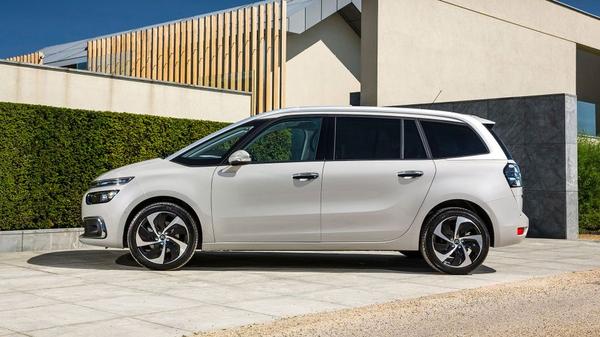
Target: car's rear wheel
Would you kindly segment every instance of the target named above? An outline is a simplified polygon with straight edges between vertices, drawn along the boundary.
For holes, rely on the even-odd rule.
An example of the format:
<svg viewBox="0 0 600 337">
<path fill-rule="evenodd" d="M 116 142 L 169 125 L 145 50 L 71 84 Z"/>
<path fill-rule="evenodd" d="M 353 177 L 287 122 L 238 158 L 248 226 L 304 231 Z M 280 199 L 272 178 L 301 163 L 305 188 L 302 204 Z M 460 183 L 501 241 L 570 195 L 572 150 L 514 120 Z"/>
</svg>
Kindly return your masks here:
<svg viewBox="0 0 600 337">
<path fill-rule="evenodd" d="M 479 216 L 470 210 L 459 208 L 446 208 L 438 211 L 427 221 L 421 235 L 420 243 L 424 258 L 430 266 L 439 271 L 450 274 L 468 274 L 481 265 L 487 256 L 490 245 L 490 237 L 486 226 Z"/>
<path fill-rule="evenodd" d="M 130 224 L 128 232 L 128 245 L 134 259 L 142 266 L 155 270 L 172 270 L 180 268 L 187 264 L 194 254 L 197 246 L 199 236 L 196 221 L 184 208 L 172 203 L 158 202 L 147 206 L 137 213 Z"/>
</svg>

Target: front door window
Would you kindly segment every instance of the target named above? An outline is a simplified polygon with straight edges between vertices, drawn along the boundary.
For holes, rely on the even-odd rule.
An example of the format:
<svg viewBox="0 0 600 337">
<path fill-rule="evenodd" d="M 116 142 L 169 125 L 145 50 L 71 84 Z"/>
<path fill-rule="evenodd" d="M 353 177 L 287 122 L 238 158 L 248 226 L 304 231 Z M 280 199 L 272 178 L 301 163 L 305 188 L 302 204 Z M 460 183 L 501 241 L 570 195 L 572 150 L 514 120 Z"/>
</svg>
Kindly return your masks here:
<svg viewBox="0 0 600 337">
<path fill-rule="evenodd" d="M 294 162 L 309 161 L 313 161 L 317 159 L 317 153 L 321 131 L 322 118 L 315 117 L 311 118 L 300 118 L 282 121 L 270 126 L 262 132 L 243 149 L 251 155 L 253 163 Z"/>
</svg>

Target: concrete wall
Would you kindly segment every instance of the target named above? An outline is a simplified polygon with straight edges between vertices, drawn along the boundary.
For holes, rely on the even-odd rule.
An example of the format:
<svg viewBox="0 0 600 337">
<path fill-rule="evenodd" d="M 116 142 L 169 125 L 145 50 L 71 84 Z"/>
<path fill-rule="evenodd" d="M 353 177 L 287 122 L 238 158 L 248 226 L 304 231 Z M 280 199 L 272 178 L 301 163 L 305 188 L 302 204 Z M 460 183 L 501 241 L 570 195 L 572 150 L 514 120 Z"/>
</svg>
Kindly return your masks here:
<svg viewBox="0 0 600 337">
<path fill-rule="evenodd" d="M 182 118 L 232 122 L 250 116 L 251 98 L 249 94 L 232 91 L 219 90 L 120 77 L 59 68 L 18 64 L 0 61 L 0 101 L 104 111 L 124 112 Z"/>
<path fill-rule="evenodd" d="M 559 94 L 554 95 L 507 98 L 419 105 L 417 107 L 443 110 L 476 115 L 496 122 L 494 129 L 504 141 L 522 170 L 524 186 L 524 211 L 530 219 L 530 226 L 529 236 L 536 237 L 566 239 L 576 239 L 578 235 L 578 190 L 577 167 L 577 121 L 576 98 L 570 95 Z"/>
<path fill-rule="evenodd" d="M 288 33 L 287 45 L 287 80 L 286 84 L 287 106 L 342 105 L 350 105 L 350 92 L 360 92 L 360 62 L 361 45 L 360 38 L 343 19 L 339 14 L 335 14 L 301 34 Z"/>
<path fill-rule="evenodd" d="M 596 18 L 578 12 L 547 0 L 439 0 L 446 3 L 501 20 L 549 35 L 600 50 L 600 21 Z"/>
<path fill-rule="evenodd" d="M 464 4 L 474 7 L 497 8 L 503 7 L 506 2 L 513 10 L 502 19 L 453 4 L 449 1 L 429 0 L 368 0 L 363 5 L 363 27 L 369 27 L 375 19 L 377 28 L 375 34 L 365 31 L 362 35 L 363 53 L 376 54 L 363 60 L 363 70 L 377 73 L 363 79 L 362 86 L 366 96 L 362 103 L 366 105 L 394 105 L 432 102 L 441 90 L 438 101 L 452 101 L 558 93 L 576 94 L 576 43 L 572 41 L 510 21 L 516 9 L 537 5 L 547 11 L 546 7 L 555 8 L 558 14 L 551 11 L 541 18 L 537 18 L 538 12 L 527 12 L 531 22 L 542 22 L 547 29 L 554 24 L 555 18 L 571 17 L 571 11 L 546 1 L 538 0 L 519 1 L 515 0 L 471 1 L 463 0 Z M 600 29 L 600 22 L 596 20 L 587 25 L 575 24 L 570 29 L 577 30 L 588 28 L 593 31 Z M 581 35 L 580 40 L 591 43 L 600 38 L 600 34 L 594 35 L 590 33 Z M 588 23 L 588 17 L 574 12 L 578 22 Z M 372 53 L 373 46 L 369 39 L 376 39 L 377 53 Z M 566 19 L 560 23 L 566 26 L 572 23 Z"/>
</svg>

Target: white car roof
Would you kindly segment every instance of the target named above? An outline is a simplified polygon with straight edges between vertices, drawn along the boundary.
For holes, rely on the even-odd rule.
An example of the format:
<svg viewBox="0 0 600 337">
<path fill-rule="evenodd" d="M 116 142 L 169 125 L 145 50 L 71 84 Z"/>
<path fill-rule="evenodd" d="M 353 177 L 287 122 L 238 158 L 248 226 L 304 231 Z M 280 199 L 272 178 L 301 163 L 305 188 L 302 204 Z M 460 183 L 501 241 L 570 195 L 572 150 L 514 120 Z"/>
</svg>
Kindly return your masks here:
<svg viewBox="0 0 600 337">
<path fill-rule="evenodd" d="M 451 112 L 436 110 L 408 108 L 366 107 L 315 106 L 313 107 L 296 107 L 283 109 L 257 115 L 255 119 L 266 119 L 277 118 L 291 115 L 312 114 L 316 113 L 331 114 L 341 114 L 346 115 L 350 114 L 363 115 L 378 115 L 383 116 L 396 115 L 418 118 L 427 118 L 451 120 L 469 122 L 469 117 L 483 124 L 493 125 L 495 122 L 473 115 L 468 115 Z"/>
</svg>

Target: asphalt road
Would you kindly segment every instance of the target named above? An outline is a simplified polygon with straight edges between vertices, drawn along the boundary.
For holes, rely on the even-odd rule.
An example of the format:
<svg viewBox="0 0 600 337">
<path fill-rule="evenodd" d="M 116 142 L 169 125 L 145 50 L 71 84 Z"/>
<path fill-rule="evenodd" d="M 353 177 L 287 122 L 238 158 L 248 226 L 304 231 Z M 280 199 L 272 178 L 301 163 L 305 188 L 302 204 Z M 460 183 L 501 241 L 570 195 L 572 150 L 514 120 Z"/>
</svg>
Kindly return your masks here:
<svg viewBox="0 0 600 337">
<path fill-rule="evenodd" d="M 199 335 L 205 337 L 286 336 L 335 337 L 440 336 L 600 336 L 600 270 L 570 273 L 556 276 L 436 295 L 410 300 L 399 301 L 321 314 L 315 314 L 279 320 L 274 322 L 215 332 Z"/>
</svg>

